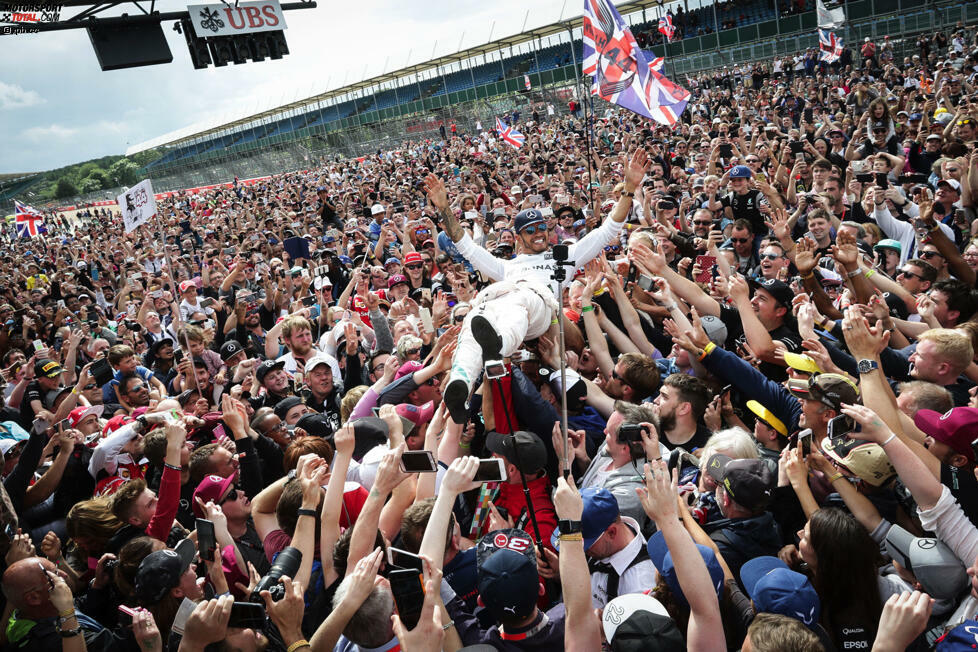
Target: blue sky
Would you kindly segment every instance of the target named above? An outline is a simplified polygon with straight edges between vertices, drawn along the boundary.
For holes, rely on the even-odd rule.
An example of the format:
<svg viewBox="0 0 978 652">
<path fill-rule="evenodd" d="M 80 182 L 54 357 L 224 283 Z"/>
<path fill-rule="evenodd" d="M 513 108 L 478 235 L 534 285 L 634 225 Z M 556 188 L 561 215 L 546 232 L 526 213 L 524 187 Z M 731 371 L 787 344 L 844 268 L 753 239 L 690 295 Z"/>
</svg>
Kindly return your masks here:
<svg viewBox="0 0 978 652">
<path fill-rule="evenodd" d="M 534 0 L 533 4 L 517 0 L 455 0 L 448 2 L 385 0 L 338 3 L 321 0 L 318 8 L 285 12 L 290 53 L 281 60 L 202 70 L 192 69 L 184 38 L 172 31 L 172 21 L 163 24 L 173 57 L 173 63 L 102 73 L 85 29 L 0 37 L 0 143 L 0 173 L 42 171 L 107 155 L 124 153 L 127 147 L 217 115 L 229 117 L 312 94 L 338 85 L 346 75 L 351 82 L 362 77 L 365 64 L 368 76 L 403 66 L 409 55 L 412 63 L 430 58 L 434 45 L 438 55 L 456 51 L 461 37 L 463 49 L 487 41 L 494 20 L 493 38 L 518 33 L 531 5 L 527 28 L 550 23 L 560 16 L 580 15 L 583 3 L 577 0 Z M 186 5 L 158 1 L 158 11 L 178 11 Z M 139 11 L 130 4 L 114 13 Z"/>
</svg>

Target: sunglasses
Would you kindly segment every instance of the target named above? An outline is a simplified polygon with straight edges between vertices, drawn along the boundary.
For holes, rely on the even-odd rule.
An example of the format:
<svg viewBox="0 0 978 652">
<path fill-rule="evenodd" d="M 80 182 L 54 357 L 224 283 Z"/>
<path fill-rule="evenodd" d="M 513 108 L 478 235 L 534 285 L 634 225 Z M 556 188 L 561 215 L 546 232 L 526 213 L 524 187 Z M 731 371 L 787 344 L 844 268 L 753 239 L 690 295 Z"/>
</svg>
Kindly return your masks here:
<svg viewBox="0 0 978 652">
<path fill-rule="evenodd" d="M 406 270 L 407 269 L 420 269 L 424 266 L 423 265 L 422 263 L 413 263 L 415 264 L 411 264 L 405 265 Z"/>
<path fill-rule="evenodd" d="M 608 253 L 616 253 L 620 252 L 621 248 L 618 244 L 613 246 L 609 245 L 604 247 L 604 251 Z"/>
<path fill-rule="evenodd" d="M 83 387 L 83 391 L 91 391 L 97 388 L 98 387 L 97 383 L 91 383 Z"/>
<path fill-rule="evenodd" d="M 922 276 L 909 271 L 905 269 L 899 271 L 898 276 L 902 276 L 913 277 L 922 281 L 926 280 Z"/>
<path fill-rule="evenodd" d="M 468 314 L 463 314 L 465 315 L 457 315 L 453 318 L 453 322 L 456 323 L 463 323 L 467 315 Z"/>
<path fill-rule="evenodd" d="M 712 221 L 702 220 L 695 220 L 694 219 L 693 224 L 697 226 L 712 226 Z"/>
<path fill-rule="evenodd" d="M 921 251 L 917 253 L 922 259 L 928 260 L 933 257 L 938 256 L 943 257 L 939 252 L 929 251 Z"/>
<path fill-rule="evenodd" d="M 237 499 L 238 495 L 238 485 L 231 485 L 229 492 L 225 496 L 225 497 L 218 502 L 218 506 L 222 506 L 226 503 L 233 500 Z"/>
<path fill-rule="evenodd" d="M 544 225 L 542 226 L 532 225 L 524 228 L 522 232 L 532 236 L 538 232 L 545 233 L 548 227 Z"/>
<path fill-rule="evenodd" d="M 782 257 L 776 254 L 760 254 L 760 258 L 762 259 L 769 260 L 776 260 Z"/>
<path fill-rule="evenodd" d="M 731 242 L 736 243 L 745 243 L 749 242 L 749 238 L 730 238 Z"/>
<path fill-rule="evenodd" d="M 419 348 L 415 348 L 406 350 L 405 353 L 407 355 L 416 355 L 420 354 L 420 346 Z"/>
<path fill-rule="evenodd" d="M 613 368 L 612 371 L 612 379 L 617 380 L 621 382 L 626 385 L 630 385 L 630 383 L 620 375 L 618 374 L 617 370 Z"/>
</svg>

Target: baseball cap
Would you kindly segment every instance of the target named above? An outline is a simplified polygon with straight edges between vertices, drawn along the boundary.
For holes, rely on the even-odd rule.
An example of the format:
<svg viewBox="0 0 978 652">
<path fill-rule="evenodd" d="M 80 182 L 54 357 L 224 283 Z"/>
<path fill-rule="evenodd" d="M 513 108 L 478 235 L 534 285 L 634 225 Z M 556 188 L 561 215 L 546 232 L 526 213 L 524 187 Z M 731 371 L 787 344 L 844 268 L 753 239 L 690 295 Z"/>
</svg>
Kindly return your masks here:
<svg viewBox="0 0 978 652">
<path fill-rule="evenodd" d="M 243 349 L 241 345 L 238 341 L 232 339 L 225 342 L 220 349 L 220 356 L 223 362 L 227 362 L 232 357 L 238 353 L 243 352 Z"/>
<path fill-rule="evenodd" d="M 586 552 L 594 543 L 620 516 L 619 506 L 614 496 L 608 489 L 601 487 L 587 487 L 580 492 L 583 503 L 583 511 L 581 519 L 582 534 L 584 541 L 583 547 Z M 554 548 L 559 550 L 559 541 L 560 531 L 557 527 L 552 534 L 551 541 Z"/>
<path fill-rule="evenodd" d="M 883 249 L 890 249 L 894 250 L 898 253 L 902 253 L 902 245 L 899 241 L 892 239 L 882 239 L 872 248 L 877 251 Z"/>
<path fill-rule="evenodd" d="M 510 188 L 510 194 L 522 194 L 522 190 L 519 186 L 515 185 Z"/>
<path fill-rule="evenodd" d="M 898 525 L 892 525 L 887 533 L 885 541 L 887 552 L 894 561 L 913 573 L 925 592 L 935 599 L 949 599 L 957 597 L 969 584 L 967 569 L 947 545 L 933 537 L 917 537 Z"/>
<path fill-rule="evenodd" d="M 602 626 L 605 636 L 614 652 L 624 652 L 656 650 L 681 650 L 686 648 L 685 641 L 675 622 L 669 615 L 666 609 L 658 600 L 644 593 L 630 593 L 618 597 L 608 603 L 603 610 L 602 619 Z"/>
<path fill-rule="evenodd" d="M 265 376 L 270 372 L 276 369 L 280 369 L 284 368 L 285 362 L 284 360 L 263 360 L 257 367 L 255 372 L 258 382 L 262 383 Z"/>
<path fill-rule="evenodd" d="M 532 539 L 523 530 L 511 528 L 490 532 L 481 539 L 477 547 L 477 585 L 479 594 L 488 611 L 498 620 L 502 618 L 512 619 L 524 618 L 532 614 L 537 601 L 539 580 L 536 565 L 536 557 Z"/>
<path fill-rule="evenodd" d="M 971 462 L 976 461 L 970 444 L 975 438 L 975 434 L 978 429 L 978 408 L 966 407 L 955 407 L 942 414 L 933 410 L 925 409 L 918 410 L 914 416 L 914 424 L 927 435 L 935 440 L 948 446 L 957 453 L 966 456 Z"/>
<path fill-rule="evenodd" d="M 168 337 L 164 337 L 154 342 L 151 348 L 151 352 L 154 356 L 157 355 L 160 349 L 161 348 L 167 345 L 174 346 L 174 340 Z"/>
<path fill-rule="evenodd" d="M 312 412 L 303 415 L 295 424 L 296 428 L 302 428 L 308 435 L 327 439 L 332 439 L 334 432 L 332 426 L 326 416 L 319 413 Z"/>
<path fill-rule="evenodd" d="M 943 185 L 949 187 L 959 193 L 961 192 L 961 183 L 954 179 L 942 179 L 937 182 L 937 188 Z"/>
<path fill-rule="evenodd" d="M 511 434 L 502 434 L 495 431 L 487 433 L 486 448 L 492 452 L 502 456 L 511 464 L 515 465 L 522 474 L 530 474 L 538 472 L 546 467 L 547 459 L 547 451 L 543 442 L 536 434 L 525 431 L 517 431 Z"/>
<path fill-rule="evenodd" d="M 381 204 L 377 203 L 371 207 L 371 215 L 375 215 L 379 214 L 384 213 L 386 209 Z"/>
<path fill-rule="evenodd" d="M 196 290 L 197 287 L 195 282 L 191 280 L 185 280 L 179 284 L 179 289 L 181 293 L 187 291 L 192 288 Z"/>
<path fill-rule="evenodd" d="M 688 605 L 677 576 L 671 554 L 661 531 L 657 531 L 648 541 L 647 546 L 649 557 L 681 606 Z M 706 565 L 711 578 L 711 582 L 718 596 L 722 594 L 724 579 L 723 571 L 712 549 L 704 545 L 697 544 L 698 549 Z"/>
<path fill-rule="evenodd" d="M 188 539 L 183 539 L 172 549 L 166 549 L 153 552 L 143 559 L 139 566 L 134 582 L 135 592 L 137 598 L 142 605 L 148 606 L 156 603 L 163 599 L 169 590 L 178 586 L 182 575 L 190 566 L 196 553 L 193 542 Z"/>
<path fill-rule="evenodd" d="M 400 416 L 412 422 L 417 427 L 429 422 L 432 418 L 435 410 L 435 405 L 433 401 L 429 401 L 420 406 L 416 406 L 412 404 L 406 403 L 399 404 L 395 406 L 395 412 Z"/>
<path fill-rule="evenodd" d="M 723 454 L 714 454 L 708 459 L 707 472 L 718 484 L 722 485 L 734 501 L 745 508 L 754 511 L 763 510 L 771 500 L 777 479 L 767 463 L 760 459 L 733 459 Z"/>
<path fill-rule="evenodd" d="M 235 475 L 233 474 L 225 478 L 218 475 L 209 475 L 202 479 L 193 493 L 193 498 L 191 505 L 194 514 L 199 518 L 203 518 L 204 514 L 197 502 L 198 497 L 203 503 L 212 502 L 216 504 L 234 483 L 235 479 Z"/>
<path fill-rule="evenodd" d="M 273 409 L 275 414 L 284 421 L 289 410 L 297 406 L 302 404 L 302 400 L 296 396 L 287 396 L 276 403 Z"/>
<path fill-rule="evenodd" d="M 938 639 L 936 647 L 937 652 L 973 652 L 978 644 L 978 621 L 973 619 L 966 620 L 949 631 L 945 635 Z"/>
<path fill-rule="evenodd" d="M 942 135 L 933 133 L 926 136 L 925 141 L 934 140 L 941 141 L 942 139 Z"/>
<path fill-rule="evenodd" d="M 851 404 L 856 402 L 859 398 L 859 389 L 851 380 L 839 374 L 829 373 L 821 373 L 810 377 L 805 388 L 801 388 L 798 384 L 792 385 L 792 381 L 789 381 L 788 389 L 794 395 L 800 398 L 818 401 L 836 411 L 840 411 L 843 403 Z"/>
<path fill-rule="evenodd" d="M 404 256 L 404 265 L 414 264 L 419 263 L 424 263 L 423 259 L 420 253 L 416 252 L 410 252 Z"/>
<path fill-rule="evenodd" d="M 726 341 L 728 336 L 728 331 L 726 326 L 720 318 L 713 315 L 703 315 L 700 319 L 705 333 L 710 340 L 717 346 L 722 347 Z"/>
<path fill-rule="evenodd" d="M 424 365 L 418 361 L 410 360 L 401 365 L 395 375 L 395 380 L 399 379 L 409 374 L 411 374 L 424 368 Z"/>
<path fill-rule="evenodd" d="M 754 603 L 756 611 L 784 615 L 798 620 L 810 628 L 817 625 L 820 615 L 820 600 L 814 588 L 806 576 L 790 570 L 784 562 L 774 556 L 761 556 L 750 560 L 741 567 L 740 576 L 745 590 Z"/>
<path fill-rule="evenodd" d="M 406 277 L 400 274 L 395 274 L 390 277 L 388 281 L 388 289 L 392 289 L 395 285 L 402 284 L 408 285 L 408 281 Z"/>
<path fill-rule="evenodd" d="M 805 354 L 799 354 L 785 351 L 783 355 L 783 359 L 788 366 L 796 370 L 811 374 L 816 374 L 821 373 L 821 370 L 813 358 Z"/>
<path fill-rule="evenodd" d="M 5 457 L 11 449 L 21 442 L 25 442 L 29 437 L 28 433 L 18 426 L 18 430 L 11 429 L 9 435 L 3 437 L 0 441 L 0 455 Z"/>
<path fill-rule="evenodd" d="M 333 357 L 324 353 L 319 353 L 305 362 L 304 369 L 307 373 L 313 370 L 317 367 L 324 364 L 330 367 L 334 375 L 334 377 L 339 376 L 339 365 L 337 360 Z"/>
<path fill-rule="evenodd" d="M 545 219 L 541 211 L 532 208 L 520 211 L 514 219 L 514 227 L 516 232 L 518 233 L 529 226 L 540 223 L 545 223 Z"/>
<path fill-rule="evenodd" d="M 47 359 L 42 359 L 35 362 L 34 367 L 35 376 L 43 376 L 49 378 L 55 378 L 61 374 L 63 370 L 59 363 L 55 361 Z"/>
<path fill-rule="evenodd" d="M 919 112 L 914 112 L 916 113 L 911 113 L 908 117 L 908 121 L 918 121 L 922 120 L 923 114 Z"/>
<path fill-rule="evenodd" d="M 355 444 L 353 457 L 358 460 L 362 459 L 365 454 L 374 447 L 382 444 L 386 445 L 388 440 L 389 430 L 385 421 L 379 417 L 367 416 L 351 421 L 354 427 Z"/>
<path fill-rule="evenodd" d="M 775 301 L 779 303 L 790 311 L 794 297 L 794 293 L 789 285 L 777 279 L 764 278 L 756 280 L 756 285 L 758 289 L 762 289 L 769 293 Z"/>
<path fill-rule="evenodd" d="M 104 406 L 102 405 L 87 406 L 77 407 L 70 412 L 68 416 L 69 424 L 71 428 L 75 428 L 79 422 L 88 416 L 94 414 L 100 418 L 104 410 Z"/>
<path fill-rule="evenodd" d="M 747 400 L 746 407 L 762 421 L 775 430 L 783 436 L 787 437 L 787 429 L 783 422 L 779 419 L 770 411 L 762 405 L 757 400 Z"/>
<path fill-rule="evenodd" d="M 748 166 L 744 165 L 738 165 L 733 167 L 730 171 L 728 175 L 730 179 L 741 178 L 748 179 L 752 177 L 752 171 Z"/>
<path fill-rule="evenodd" d="M 395 257 L 389 257 L 389 258 L 385 260 L 384 265 L 385 266 L 393 264 L 401 264 L 401 260 Z"/>
<path fill-rule="evenodd" d="M 846 436 L 827 438 L 822 443 L 822 450 L 838 464 L 860 479 L 874 486 L 878 487 L 885 484 L 895 476 L 896 472 L 885 453 L 882 447 L 875 443 L 857 440 Z"/>
</svg>

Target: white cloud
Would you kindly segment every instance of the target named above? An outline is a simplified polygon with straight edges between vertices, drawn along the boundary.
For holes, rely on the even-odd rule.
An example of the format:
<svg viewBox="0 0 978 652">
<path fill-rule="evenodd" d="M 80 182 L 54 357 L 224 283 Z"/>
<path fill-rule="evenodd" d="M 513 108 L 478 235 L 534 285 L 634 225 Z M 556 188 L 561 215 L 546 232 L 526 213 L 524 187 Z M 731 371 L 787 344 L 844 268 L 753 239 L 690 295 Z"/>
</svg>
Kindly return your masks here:
<svg viewBox="0 0 978 652">
<path fill-rule="evenodd" d="M 25 90 L 21 86 L 14 84 L 6 84 L 0 80 L 0 110 L 22 108 L 30 107 L 41 104 L 45 101 L 38 93 L 32 90 Z"/>
<path fill-rule="evenodd" d="M 31 127 L 23 131 L 24 138 L 34 141 L 64 140 L 73 137 L 78 134 L 79 129 L 67 127 L 55 124 L 45 127 Z"/>
</svg>

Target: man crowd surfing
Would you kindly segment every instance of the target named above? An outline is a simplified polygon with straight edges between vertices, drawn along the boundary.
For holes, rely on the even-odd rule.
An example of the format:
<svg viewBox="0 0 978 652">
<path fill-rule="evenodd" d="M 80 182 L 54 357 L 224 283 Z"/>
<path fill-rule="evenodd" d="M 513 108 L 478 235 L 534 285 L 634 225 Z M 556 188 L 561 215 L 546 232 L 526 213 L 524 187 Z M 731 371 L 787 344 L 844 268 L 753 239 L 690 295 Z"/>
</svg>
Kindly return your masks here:
<svg viewBox="0 0 978 652">
<path fill-rule="evenodd" d="M 859 51 L 851 65 L 756 65 L 733 76 L 702 75 L 688 81 L 693 96 L 680 124 L 668 129 L 614 108 L 563 116 L 540 107 L 506 117 L 527 136 L 519 150 L 490 133 L 453 129 L 446 139 L 414 141 L 359 159 L 320 161 L 314 169 L 158 201 L 158 217 L 126 235 L 118 211 L 92 207 L 71 218 L 50 213 L 44 237 L 6 240 L 0 268 L 0 368 L 5 386 L 0 417 L 3 649 L 92 651 L 657 650 L 973 650 L 978 623 L 978 221 L 978 45 L 974 29 L 960 28 L 900 62 L 889 42 Z"/>
</svg>

